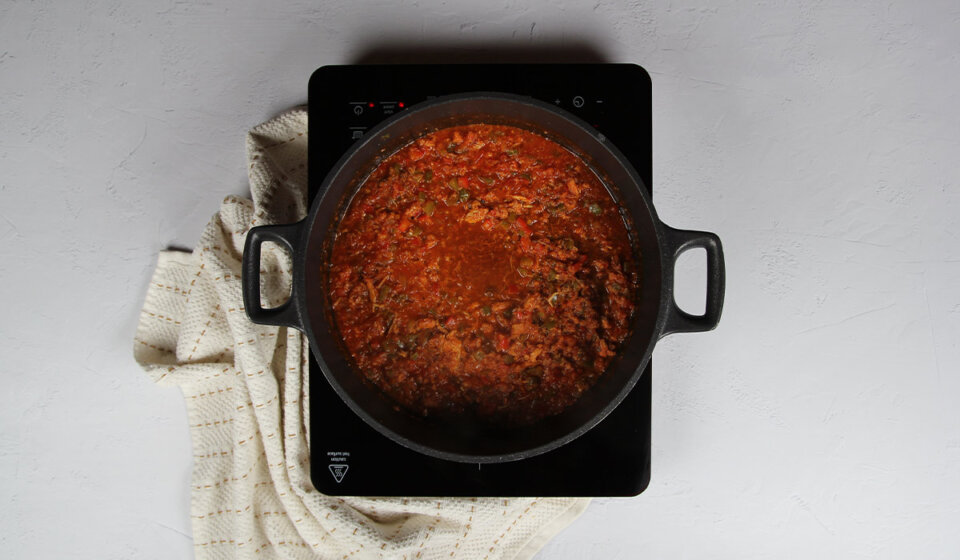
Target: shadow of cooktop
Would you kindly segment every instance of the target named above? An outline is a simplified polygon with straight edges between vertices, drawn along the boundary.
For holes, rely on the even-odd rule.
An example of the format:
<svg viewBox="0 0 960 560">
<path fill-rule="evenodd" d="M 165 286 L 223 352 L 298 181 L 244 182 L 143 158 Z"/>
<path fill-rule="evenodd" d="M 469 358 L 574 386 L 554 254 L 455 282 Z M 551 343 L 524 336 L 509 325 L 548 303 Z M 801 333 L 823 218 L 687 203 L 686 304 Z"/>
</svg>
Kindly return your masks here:
<svg viewBox="0 0 960 560">
<path fill-rule="evenodd" d="M 398 41 L 386 40 L 372 43 L 362 48 L 357 56 L 349 62 L 353 64 L 468 64 L 519 63 L 605 63 L 612 62 L 603 50 L 588 40 L 571 40 L 539 42 L 535 45 L 512 45 L 501 42 L 451 43 L 443 42 L 411 44 Z"/>
</svg>

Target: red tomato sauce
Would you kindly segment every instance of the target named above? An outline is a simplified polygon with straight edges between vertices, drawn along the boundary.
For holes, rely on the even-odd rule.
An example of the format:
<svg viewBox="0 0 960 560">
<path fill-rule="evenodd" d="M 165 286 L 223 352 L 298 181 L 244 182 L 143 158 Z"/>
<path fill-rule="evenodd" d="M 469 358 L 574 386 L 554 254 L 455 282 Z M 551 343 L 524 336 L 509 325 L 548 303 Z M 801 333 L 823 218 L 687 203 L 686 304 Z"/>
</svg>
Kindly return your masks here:
<svg viewBox="0 0 960 560">
<path fill-rule="evenodd" d="M 361 187 L 337 228 L 328 274 L 331 306 L 343 341 L 360 373 L 403 407 L 420 415 L 472 414 L 492 421 L 525 424 L 563 411 L 600 377 L 629 333 L 638 283 L 638 269 L 625 224 L 607 190 L 580 158 L 543 136 L 509 126 L 479 124 L 442 129 L 417 139 L 382 162 Z"/>
</svg>

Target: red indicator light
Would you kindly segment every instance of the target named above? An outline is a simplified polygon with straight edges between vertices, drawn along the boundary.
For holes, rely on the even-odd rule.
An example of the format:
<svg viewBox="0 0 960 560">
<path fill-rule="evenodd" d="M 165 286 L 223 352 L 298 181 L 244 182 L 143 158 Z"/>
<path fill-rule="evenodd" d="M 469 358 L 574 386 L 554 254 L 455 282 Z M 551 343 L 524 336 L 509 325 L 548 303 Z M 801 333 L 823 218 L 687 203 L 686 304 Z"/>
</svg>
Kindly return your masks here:
<svg viewBox="0 0 960 560">
<path fill-rule="evenodd" d="M 372 108 L 376 105 L 372 102 L 369 102 L 368 105 L 368 107 Z"/>
<path fill-rule="evenodd" d="M 405 106 L 406 105 L 402 102 L 399 102 L 398 105 L 400 108 L 404 108 Z"/>
</svg>

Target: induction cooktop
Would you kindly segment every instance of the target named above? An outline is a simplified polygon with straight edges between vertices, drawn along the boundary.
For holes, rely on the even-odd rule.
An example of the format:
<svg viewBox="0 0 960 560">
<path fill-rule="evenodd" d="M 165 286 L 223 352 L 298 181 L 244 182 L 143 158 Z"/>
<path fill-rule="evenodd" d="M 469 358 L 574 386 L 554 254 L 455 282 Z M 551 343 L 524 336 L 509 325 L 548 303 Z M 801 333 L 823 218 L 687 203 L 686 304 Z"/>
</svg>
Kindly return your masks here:
<svg viewBox="0 0 960 560">
<path fill-rule="evenodd" d="M 323 494 L 345 496 L 634 496 L 646 489 L 650 478 L 652 361 L 626 399 L 592 430 L 556 450 L 525 459 L 504 463 L 461 463 L 431 457 L 409 449 L 380 434 L 352 412 L 328 384 L 317 362 L 310 356 L 311 477 L 316 488 Z M 478 91 L 497 91 L 532 97 L 569 111 L 594 126 L 626 155 L 648 188 L 652 185 L 651 114 L 651 84 L 647 72 L 633 64 L 467 64 L 461 65 L 377 65 L 323 66 L 314 73 L 309 85 L 309 200 L 316 198 L 325 176 L 343 154 L 372 127 L 392 115 L 437 96 Z"/>
</svg>

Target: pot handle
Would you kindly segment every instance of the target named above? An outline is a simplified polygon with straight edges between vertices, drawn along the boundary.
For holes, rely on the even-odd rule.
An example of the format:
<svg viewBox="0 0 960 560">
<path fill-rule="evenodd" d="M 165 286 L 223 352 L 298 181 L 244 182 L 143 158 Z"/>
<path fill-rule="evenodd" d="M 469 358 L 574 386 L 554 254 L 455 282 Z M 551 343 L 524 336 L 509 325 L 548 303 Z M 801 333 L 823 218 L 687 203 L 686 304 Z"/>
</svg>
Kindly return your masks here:
<svg viewBox="0 0 960 560">
<path fill-rule="evenodd" d="M 666 320 L 660 336 L 682 332 L 703 332 L 715 329 L 721 316 L 725 291 L 725 269 L 722 245 L 718 236 L 714 233 L 674 229 L 664 224 L 666 244 L 664 262 L 667 272 L 665 278 L 664 295 L 668 298 Z M 707 256 L 707 290 L 705 311 L 703 315 L 692 315 L 679 308 L 674 297 L 674 280 L 676 259 L 684 252 L 694 248 L 704 248 Z"/>
<path fill-rule="evenodd" d="M 296 306 L 297 294 L 296 282 L 292 282 L 290 298 L 277 308 L 265 308 L 261 306 L 260 279 L 260 266 L 261 246 L 264 241 L 271 241 L 286 247 L 293 256 L 298 244 L 303 221 L 293 224 L 260 226 L 250 229 L 246 237 L 242 260 L 242 294 L 246 312 L 251 321 L 258 324 L 292 327 L 302 330 Z"/>
</svg>

